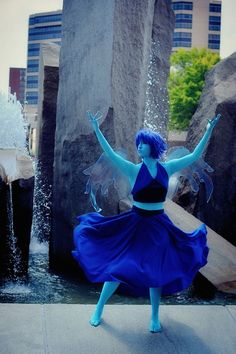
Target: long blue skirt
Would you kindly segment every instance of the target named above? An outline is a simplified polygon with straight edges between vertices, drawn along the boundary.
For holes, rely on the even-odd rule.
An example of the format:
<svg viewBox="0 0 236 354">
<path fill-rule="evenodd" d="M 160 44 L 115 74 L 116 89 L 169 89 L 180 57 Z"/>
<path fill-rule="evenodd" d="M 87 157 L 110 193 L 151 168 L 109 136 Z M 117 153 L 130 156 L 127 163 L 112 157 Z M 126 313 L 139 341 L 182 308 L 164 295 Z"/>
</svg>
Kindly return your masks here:
<svg viewBox="0 0 236 354">
<path fill-rule="evenodd" d="M 92 282 L 119 281 L 133 295 L 141 296 L 146 294 L 149 287 L 162 287 L 162 294 L 166 295 L 178 292 L 190 286 L 198 270 L 206 264 L 209 250 L 206 237 L 207 231 L 204 224 L 190 233 L 186 233 L 173 224 L 164 211 L 146 212 L 133 206 L 132 210 L 113 216 L 106 217 L 94 212 L 77 217 L 80 223 L 74 230 L 74 240 L 75 248 L 72 252 L 73 256 L 82 268 L 88 279 Z"/>
</svg>

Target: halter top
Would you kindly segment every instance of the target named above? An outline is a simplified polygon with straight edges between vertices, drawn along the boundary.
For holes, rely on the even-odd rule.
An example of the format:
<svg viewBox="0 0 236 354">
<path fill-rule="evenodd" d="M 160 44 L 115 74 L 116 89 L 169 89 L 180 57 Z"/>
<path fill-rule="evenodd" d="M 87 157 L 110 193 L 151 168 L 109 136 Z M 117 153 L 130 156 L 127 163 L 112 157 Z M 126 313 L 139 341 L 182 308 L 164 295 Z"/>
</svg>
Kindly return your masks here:
<svg viewBox="0 0 236 354">
<path fill-rule="evenodd" d="M 164 167 L 157 161 L 157 174 L 155 178 L 152 177 L 145 163 L 142 163 L 133 188 L 131 192 L 133 196 L 133 200 L 138 202 L 149 203 L 153 203 L 164 202 L 166 198 L 168 187 L 168 175 Z"/>
</svg>

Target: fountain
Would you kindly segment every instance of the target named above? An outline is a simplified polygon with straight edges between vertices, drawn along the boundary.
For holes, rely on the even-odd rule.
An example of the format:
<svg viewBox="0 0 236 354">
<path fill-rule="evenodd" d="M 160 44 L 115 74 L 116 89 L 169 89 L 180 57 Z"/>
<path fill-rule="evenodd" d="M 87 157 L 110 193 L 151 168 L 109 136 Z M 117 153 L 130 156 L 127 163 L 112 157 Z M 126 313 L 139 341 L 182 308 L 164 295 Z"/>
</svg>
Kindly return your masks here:
<svg viewBox="0 0 236 354">
<path fill-rule="evenodd" d="M 21 104 L 17 101 L 16 96 L 9 93 L 8 97 L 0 93 L 0 122 L 1 126 L 0 137 L 0 196 L 1 200 L 0 211 L 1 215 L 0 230 L 0 276 L 6 280 L 16 281 L 27 276 L 30 236 L 31 230 L 33 178 L 34 174 L 33 164 L 26 147 L 26 125 L 23 117 Z"/>
<path fill-rule="evenodd" d="M 102 124 L 102 128 L 111 143 L 115 146 L 133 144 L 133 133 L 143 125 L 159 131 L 165 136 L 166 132 L 168 99 L 165 86 L 168 73 L 168 58 L 171 48 L 171 31 L 174 25 L 174 20 L 169 1 L 164 0 L 141 2 L 134 8 L 133 4 L 122 0 L 118 1 L 102 0 L 102 5 L 94 0 L 92 8 L 88 8 L 84 1 L 70 0 L 64 4 L 64 20 L 65 33 L 63 37 L 57 110 L 57 120 L 54 161 L 55 171 L 53 187 L 53 227 L 51 241 L 51 254 L 48 255 L 48 244 L 37 242 L 45 239 L 45 234 L 50 235 L 47 211 L 51 207 L 44 192 L 45 183 L 40 185 L 41 165 L 36 162 L 35 199 L 40 201 L 34 210 L 32 237 L 30 245 L 29 270 L 29 287 L 13 288 L 5 286 L 0 293 L 0 302 L 55 303 L 92 303 L 96 301 L 98 290 L 94 284 L 86 284 L 53 274 L 48 265 L 50 256 L 53 269 L 62 270 L 71 269 L 72 229 L 75 215 L 90 209 L 88 198 L 84 194 L 86 179 L 82 171 L 95 161 L 100 153 L 93 135 L 86 125 L 85 112 L 88 108 L 100 109 L 105 107 L 109 111 Z M 24 123 L 21 113 L 21 108 L 14 97 L 10 96 L 9 100 L 2 99 L 0 117 L 1 129 L 0 134 L 1 150 L 4 154 L 8 147 L 10 157 L 10 151 L 26 152 Z M 30 187 L 33 178 L 15 180 L 9 186 L 5 182 L 8 176 L 12 179 L 12 174 L 6 172 L 6 166 L 3 162 L 0 168 L 2 181 L 0 183 L 0 241 L 2 246 L 2 235 L 11 233 L 13 237 L 12 247 L 18 248 L 14 232 L 16 228 L 12 218 L 7 219 L 14 211 L 14 200 L 20 188 L 29 186 L 27 199 L 32 211 L 32 195 Z M 186 293 L 162 300 L 166 303 L 205 303 L 198 299 L 189 299 Z M 144 299 L 133 299 L 116 295 L 113 299 L 114 303 L 145 303 Z M 46 154 L 51 143 L 46 135 L 52 128 L 45 129 L 45 124 L 50 122 L 45 114 L 44 128 L 46 133 L 42 138 L 42 145 Z M 12 274 L 17 274 L 21 258 L 11 251 L 14 257 Z M 18 113 L 4 115 L 10 101 Z M 211 303 L 224 303 L 222 294 Z M 46 101 L 48 109 L 56 108 L 56 103 Z M 9 138 L 11 132 L 21 133 L 16 139 Z M 57 85 L 52 85 L 54 90 L 55 102 L 57 95 Z M 115 203 L 105 201 L 108 210 Z M 50 87 L 46 98 L 51 97 L 52 87 Z M 19 118 L 20 124 L 16 126 L 15 115 Z M 91 31 L 91 22 L 97 33 Z M 235 303 L 235 298 L 231 298 L 231 303 Z M 18 232 L 23 228 L 21 223 Z M 42 221 L 45 216 L 46 224 Z M 29 238 L 26 243 L 28 248 Z"/>
</svg>

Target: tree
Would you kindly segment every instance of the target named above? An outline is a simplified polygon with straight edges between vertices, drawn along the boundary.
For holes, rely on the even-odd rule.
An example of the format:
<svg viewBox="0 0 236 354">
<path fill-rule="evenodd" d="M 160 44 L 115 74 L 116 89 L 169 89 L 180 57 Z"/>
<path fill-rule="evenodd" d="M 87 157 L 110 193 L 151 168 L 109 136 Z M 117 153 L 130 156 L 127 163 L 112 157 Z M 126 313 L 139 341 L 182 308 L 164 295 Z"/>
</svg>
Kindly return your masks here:
<svg viewBox="0 0 236 354">
<path fill-rule="evenodd" d="M 168 85 L 170 104 L 170 116 L 169 129 L 181 129 L 183 130 L 188 128 L 189 122 L 197 107 L 199 99 L 201 95 L 205 80 L 205 73 L 214 66 L 220 59 L 219 55 L 204 48 L 202 49 L 194 48 L 188 51 L 181 49 L 171 55 L 171 70 Z"/>
</svg>

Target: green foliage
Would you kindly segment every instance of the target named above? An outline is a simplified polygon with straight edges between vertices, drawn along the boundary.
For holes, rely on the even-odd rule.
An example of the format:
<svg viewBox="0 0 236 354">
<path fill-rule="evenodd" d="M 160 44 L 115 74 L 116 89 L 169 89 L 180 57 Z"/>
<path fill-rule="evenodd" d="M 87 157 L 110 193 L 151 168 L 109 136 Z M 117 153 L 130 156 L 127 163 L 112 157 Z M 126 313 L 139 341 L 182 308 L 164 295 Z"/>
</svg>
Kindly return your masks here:
<svg viewBox="0 0 236 354">
<path fill-rule="evenodd" d="M 189 122 L 197 107 L 199 99 L 201 95 L 205 80 L 205 73 L 214 66 L 220 59 L 219 55 L 204 48 L 202 49 L 194 48 L 188 51 L 181 49 L 171 55 L 171 70 L 168 85 L 170 104 L 170 116 L 169 129 L 179 129 L 183 130 L 188 128 Z"/>
</svg>

